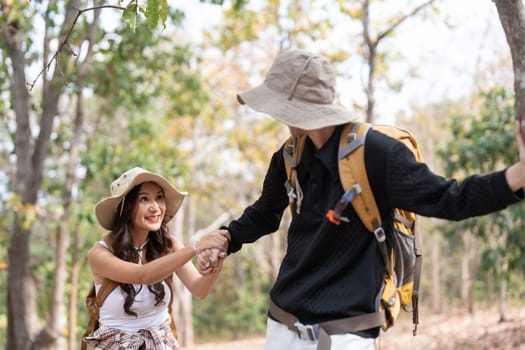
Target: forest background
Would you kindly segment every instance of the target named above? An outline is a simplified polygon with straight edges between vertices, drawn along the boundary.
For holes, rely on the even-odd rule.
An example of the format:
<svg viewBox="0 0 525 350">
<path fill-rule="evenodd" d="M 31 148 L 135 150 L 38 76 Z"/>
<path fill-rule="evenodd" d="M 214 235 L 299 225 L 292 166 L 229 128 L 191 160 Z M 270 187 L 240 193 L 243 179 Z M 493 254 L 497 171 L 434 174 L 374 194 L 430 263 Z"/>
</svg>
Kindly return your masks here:
<svg viewBox="0 0 525 350">
<path fill-rule="evenodd" d="M 260 83 L 278 50 L 296 46 L 319 52 L 330 59 L 338 73 L 338 100 L 363 120 L 398 124 L 411 130 L 419 139 L 425 160 L 436 172 L 461 179 L 469 173 L 500 169 L 518 159 L 512 128 L 517 115 L 525 115 L 525 53 L 525 17 L 522 1 L 456 0 L 264 1 L 182 1 L 114 2 L 71 0 L 0 0 L 0 287 L 0 349 L 77 349 L 87 321 L 84 299 L 92 280 L 86 261 L 86 251 L 105 234 L 94 220 L 93 205 L 107 193 L 110 182 L 124 170 L 137 165 L 161 173 L 190 194 L 172 224 L 172 230 L 184 243 L 240 215 L 244 207 L 257 198 L 270 155 L 287 138 L 287 130 L 278 123 L 238 105 L 234 94 Z M 419 223 L 423 241 L 422 318 L 461 309 L 473 314 L 476 309 L 490 309 L 504 322 L 511 308 L 521 307 L 524 296 L 525 238 L 524 204 L 492 215 L 456 223 L 424 218 Z M 198 342 L 249 337 L 264 333 L 268 293 L 285 249 L 286 215 L 280 230 L 228 258 L 214 290 L 206 300 L 196 302 L 179 284 L 174 305 L 182 344 L 187 348 Z"/>
</svg>

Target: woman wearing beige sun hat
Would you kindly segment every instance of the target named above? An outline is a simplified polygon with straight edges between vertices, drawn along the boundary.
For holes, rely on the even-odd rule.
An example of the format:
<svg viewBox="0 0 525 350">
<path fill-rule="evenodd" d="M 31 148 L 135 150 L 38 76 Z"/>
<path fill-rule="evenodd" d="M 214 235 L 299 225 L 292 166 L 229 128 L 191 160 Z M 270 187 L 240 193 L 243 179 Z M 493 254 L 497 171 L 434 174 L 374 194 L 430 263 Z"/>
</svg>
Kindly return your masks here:
<svg viewBox="0 0 525 350">
<path fill-rule="evenodd" d="M 169 222 L 174 216 L 180 207 L 187 193 L 178 191 L 170 182 L 160 175 L 145 170 L 138 167 L 136 167 L 123 174 L 112 183 L 110 187 L 111 192 L 111 196 L 100 201 L 95 208 L 96 216 L 97 220 L 102 227 L 111 231 L 114 227 L 114 222 L 118 213 L 117 206 L 123 203 L 122 199 L 137 185 L 148 182 L 153 182 L 160 186 L 164 193 L 166 201 L 166 209 L 164 219 L 165 223 Z"/>
<path fill-rule="evenodd" d="M 100 327 L 84 338 L 85 342 L 96 349 L 145 348 L 155 350 L 178 349 L 178 345 L 170 326 L 171 321 L 169 311 L 172 289 L 169 285 L 170 277 L 175 273 L 194 296 L 204 298 L 210 291 L 220 271 L 220 266 L 207 276 L 201 276 L 191 261 L 198 251 L 215 248 L 224 250 L 228 240 L 223 237 L 209 237 L 199 240 L 192 246 L 185 246 L 173 236 L 169 232 L 166 224 L 173 218 L 181 206 L 186 193 L 179 191 L 166 179 L 161 175 L 136 167 L 125 172 L 112 183 L 110 189 L 111 195 L 97 203 L 95 210 L 98 223 L 109 232 L 104 239 L 96 243 L 88 252 L 88 260 L 94 277 L 97 294 L 105 280 L 114 281 L 117 287 L 111 291 L 100 307 L 98 320 Z"/>
</svg>

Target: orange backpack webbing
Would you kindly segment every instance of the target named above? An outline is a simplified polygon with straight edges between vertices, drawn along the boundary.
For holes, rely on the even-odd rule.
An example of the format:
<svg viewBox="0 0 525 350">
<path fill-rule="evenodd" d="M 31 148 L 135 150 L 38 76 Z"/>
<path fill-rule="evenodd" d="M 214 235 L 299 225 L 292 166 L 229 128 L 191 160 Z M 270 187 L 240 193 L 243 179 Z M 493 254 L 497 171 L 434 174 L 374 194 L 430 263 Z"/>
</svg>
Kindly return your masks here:
<svg viewBox="0 0 525 350">
<path fill-rule="evenodd" d="M 410 132 L 397 126 L 383 125 L 373 125 L 365 123 L 349 123 L 342 129 L 339 147 L 339 175 L 342 186 L 345 192 L 333 209 L 328 211 L 326 216 L 332 223 L 339 225 L 341 221 L 349 222 L 347 218 L 341 214 L 350 202 L 366 229 L 375 235 L 378 244 L 378 248 L 382 256 L 386 269 L 383 286 L 378 296 L 377 313 L 370 314 L 370 321 L 366 326 L 381 326 L 384 331 L 393 326 L 401 307 L 406 311 L 410 311 L 410 303 L 413 316 L 414 329 L 413 334 L 417 332 L 418 316 L 418 300 L 422 257 L 420 237 L 415 233 L 416 217 L 414 213 L 398 209 L 394 210 L 393 248 L 389 250 L 386 243 L 386 237 L 377 205 L 367 177 L 364 157 L 366 136 L 369 129 L 373 128 L 404 143 L 414 154 L 417 161 L 422 161 L 417 142 Z M 295 139 L 291 138 L 285 143 L 284 152 L 285 165 L 287 174 L 286 186 L 290 200 L 290 207 L 293 208 L 301 191 L 298 187 L 296 168 L 300 160 L 306 135 Z M 295 206 L 297 211 L 301 209 Z"/>
<path fill-rule="evenodd" d="M 86 344 L 83 339 L 85 337 L 90 335 L 99 328 L 99 323 L 98 321 L 100 308 L 109 294 L 117 287 L 119 286 L 119 283 L 108 279 L 104 279 L 97 295 L 94 281 L 86 297 L 86 305 L 89 316 L 89 321 L 81 341 L 81 350 L 86 350 Z M 175 338 L 178 336 L 174 316 L 172 310 L 172 306 L 174 295 L 173 275 L 171 274 L 166 278 L 164 280 L 168 285 L 170 292 L 170 300 L 168 305 L 168 309 L 170 317 L 170 327 Z"/>
</svg>

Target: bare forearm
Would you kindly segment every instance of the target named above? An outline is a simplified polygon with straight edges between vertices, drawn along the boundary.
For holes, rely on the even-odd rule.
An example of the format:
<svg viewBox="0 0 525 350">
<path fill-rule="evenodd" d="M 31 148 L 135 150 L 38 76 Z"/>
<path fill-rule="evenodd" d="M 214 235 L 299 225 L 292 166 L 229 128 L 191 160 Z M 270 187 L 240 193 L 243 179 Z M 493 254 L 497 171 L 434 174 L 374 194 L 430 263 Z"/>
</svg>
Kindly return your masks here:
<svg viewBox="0 0 525 350">
<path fill-rule="evenodd" d="M 121 283 L 132 284 L 153 284 L 162 280 L 189 261 L 195 256 L 196 252 L 194 248 L 181 246 L 176 251 L 141 265 L 119 259 L 112 254 L 105 248 L 95 245 L 88 253 L 88 259 L 93 273 L 99 282 L 101 277 Z"/>
<path fill-rule="evenodd" d="M 194 247 L 189 246 L 185 247 L 179 242 L 173 239 L 173 252 L 161 257 L 148 262 L 143 265 L 125 261 L 116 257 L 108 249 L 96 244 L 88 253 L 88 259 L 92 270 L 96 279 L 104 278 L 112 280 L 117 282 L 129 284 L 152 284 L 157 283 L 185 265 L 195 256 L 198 251 L 214 248 L 225 250 L 227 245 L 227 239 L 220 235 L 215 235 L 207 237 L 196 242 Z"/>
<path fill-rule="evenodd" d="M 217 271 L 201 277 L 196 281 L 192 289 L 192 294 L 199 299 L 203 299 L 208 296 L 212 289 L 219 275 L 220 271 Z"/>
<path fill-rule="evenodd" d="M 140 266 L 140 271 L 138 276 L 139 280 L 138 283 L 145 284 L 154 284 L 164 279 L 189 261 L 195 256 L 196 252 L 193 247 L 184 247 L 173 253 L 169 254 Z"/>
</svg>

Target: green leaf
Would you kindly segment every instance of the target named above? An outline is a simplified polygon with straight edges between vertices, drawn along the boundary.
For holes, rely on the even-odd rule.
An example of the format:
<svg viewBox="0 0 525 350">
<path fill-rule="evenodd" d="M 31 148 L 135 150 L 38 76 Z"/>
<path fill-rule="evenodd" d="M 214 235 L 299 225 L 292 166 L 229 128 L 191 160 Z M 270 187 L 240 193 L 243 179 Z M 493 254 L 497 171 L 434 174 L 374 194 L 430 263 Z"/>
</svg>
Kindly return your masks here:
<svg viewBox="0 0 525 350">
<path fill-rule="evenodd" d="M 169 7 L 167 0 L 160 0 L 160 15 L 162 23 L 163 29 L 165 29 L 168 15 Z"/>
<path fill-rule="evenodd" d="M 160 6 L 159 2 L 162 0 L 147 0 L 146 16 L 148 27 L 151 30 L 155 29 L 159 21 L 160 15 Z"/>
<path fill-rule="evenodd" d="M 137 5 L 134 3 L 129 5 L 123 13 L 122 18 L 125 23 L 127 23 L 132 33 L 135 33 L 137 21 Z"/>
</svg>

